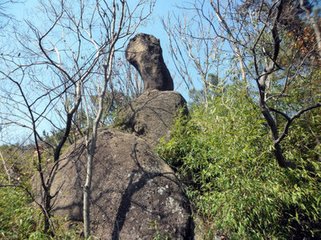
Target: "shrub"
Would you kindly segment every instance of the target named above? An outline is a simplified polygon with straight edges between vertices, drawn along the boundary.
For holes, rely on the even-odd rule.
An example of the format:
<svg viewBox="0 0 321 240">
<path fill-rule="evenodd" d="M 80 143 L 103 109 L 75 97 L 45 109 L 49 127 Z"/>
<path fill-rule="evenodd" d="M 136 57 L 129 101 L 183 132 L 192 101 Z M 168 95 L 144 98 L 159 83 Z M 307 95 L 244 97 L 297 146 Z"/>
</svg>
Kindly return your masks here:
<svg viewBox="0 0 321 240">
<path fill-rule="evenodd" d="M 54 226 L 54 238 L 43 233 L 43 216 L 39 207 L 32 203 L 32 199 L 25 189 L 30 189 L 30 180 L 33 174 L 35 174 L 34 167 L 32 163 L 32 158 L 33 148 L 29 146 L 25 149 L 18 146 L 10 145 L 12 146 L 0 146 L 1 155 L 2 159 L 10 170 L 14 170 L 10 182 L 6 172 L 4 169 L 0 169 L 0 239 L 28 239 L 32 240 L 61 239 L 79 239 L 79 230 L 80 228 L 78 223 L 67 223 L 66 219 L 63 219 L 55 216 L 51 219 Z"/>
<path fill-rule="evenodd" d="M 321 186 L 320 162 L 299 158 L 299 156 L 291 156 L 299 163 L 299 167 L 294 170 L 280 168 L 271 153 L 272 149 L 268 131 L 258 109 L 252 101 L 246 94 L 232 86 L 228 88 L 209 102 L 207 108 L 200 106 L 192 108 L 190 120 L 180 118 L 176 123 L 172 131 L 172 137 L 170 141 L 162 143 L 158 154 L 176 169 L 180 177 L 187 184 L 187 193 L 194 204 L 199 214 L 214 222 L 215 230 L 226 234 L 232 239 L 286 239 L 321 238 L 321 196 L 320 192 Z M 285 144 L 287 158 L 291 154 L 298 154 Z M 313 171 L 309 170 L 306 166 L 313 164 Z"/>
<path fill-rule="evenodd" d="M 0 188 L 0 238 L 9 239 L 27 239 L 31 233 L 36 231 L 36 222 L 37 216 L 36 212 L 30 205 L 30 200 L 26 194 L 23 189 L 18 188 L 8 187 Z"/>
</svg>

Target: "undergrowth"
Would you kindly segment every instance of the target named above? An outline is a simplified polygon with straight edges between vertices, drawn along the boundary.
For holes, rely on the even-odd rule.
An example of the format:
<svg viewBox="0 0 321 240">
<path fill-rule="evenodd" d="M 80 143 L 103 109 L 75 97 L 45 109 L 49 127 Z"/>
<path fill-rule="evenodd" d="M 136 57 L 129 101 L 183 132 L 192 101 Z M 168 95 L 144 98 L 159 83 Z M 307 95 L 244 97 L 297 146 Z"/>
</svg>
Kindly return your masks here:
<svg viewBox="0 0 321 240">
<path fill-rule="evenodd" d="M 283 145 L 286 156 L 297 164 L 297 169 L 284 169 L 278 166 L 272 154 L 272 146 L 267 127 L 254 103 L 243 93 L 231 87 L 214 98 L 209 103 L 207 107 L 199 106 L 192 108 L 190 118 L 180 117 L 171 131 L 171 140 L 162 142 L 158 150 L 160 156 L 168 162 L 177 172 L 182 181 L 187 185 L 187 194 L 193 203 L 199 215 L 203 216 L 205 220 L 214 222 L 212 229 L 207 231 L 217 231 L 233 239 L 321 239 L 321 170 L 321 163 L 315 160 L 315 150 L 319 146 L 300 146 L 309 148 L 306 155 L 297 152 L 294 142 L 300 139 L 305 133 L 299 129 L 290 134 Z M 313 156 L 308 153 L 313 152 Z"/>
</svg>

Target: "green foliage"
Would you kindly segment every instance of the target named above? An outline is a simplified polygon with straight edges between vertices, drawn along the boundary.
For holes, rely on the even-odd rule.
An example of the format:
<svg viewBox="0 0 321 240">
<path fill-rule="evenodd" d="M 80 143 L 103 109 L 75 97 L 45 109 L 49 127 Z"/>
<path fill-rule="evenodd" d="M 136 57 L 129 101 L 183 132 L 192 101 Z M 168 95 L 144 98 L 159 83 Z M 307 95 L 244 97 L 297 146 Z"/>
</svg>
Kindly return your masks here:
<svg viewBox="0 0 321 240">
<path fill-rule="evenodd" d="M 179 175 L 187 184 L 187 194 L 195 205 L 199 214 L 203 216 L 209 221 L 214 221 L 216 230 L 234 239 L 286 239 L 321 238 L 321 198 L 320 191 L 321 187 L 320 162 L 313 159 L 317 154 L 316 149 L 312 149 L 313 153 L 306 151 L 304 159 L 300 156 L 300 151 L 296 151 L 292 141 L 287 141 L 284 146 L 287 156 L 301 163 L 296 170 L 283 169 L 278 166 L 271 152 L 272 148 L 268 130 L 255 104 L 248 98 L 246 93 L 232 85 L 208 103 L 208 107 L 196 106 L 192 109 L 190 121 L 180 118 L 173 128 L 171 141 L 163 142 L 159 150 L 160 156 L 166 160 L 177 170 Z M 294 129 L 293 134 L 289 138 L 296 142 L 300 138 L 308 139 L 301 130 Z"/>
<path fill-rule="evenodd" d="M 0 159 L 2 167 L 0 167 L 0 180 L 2 184 L 8 178 L 7 174 L 6 169 L 10 171 L 10 174 L 13 181 L 24 182 L 30 179 L 34 172 L 32 166 L 33 165 L 32 161 L 34 150 L 35 149 L 31 146 L 7 145 L 2 145 L 0 148 Z"/>
<path fill-rule="evenodd" d="M 0 188 L 0 238 L 9 239 L 27 239 L 31 233 L 36 231 L 37 215 L 36 211 L 30 205 L 30 200 L 26 194 L 25 191 L 19 188 L 8 187 Z"/>
<path fill-rule="evenodd" d="M 32 200 L 26 190 L 30 191 L 30 180 L 35 173 L 35 169 L 33 162 L 34 146 L 29 146 L 4 145 L 0 146 L 1 156 L 0 160 L 10 172 L 10 178 L 7 172 L 2 168 L 0 168 L 0 239 L 28 239 L 32 240 L 67 239 L 79 239 L 79 227 L 74 223 L 72 228 L 66 227 L 66 220 L 56 217 L 51 218 L 54 226 L 55 236 L 53 237 L 47 235 L 42 232 L 43 228 L 43 216 L 39 208 L 34 204 L 32 204 Z M 43 153 L 43 157 L 47 157 L 48 153 Z"/>
<path fill-rule="evenodd" d="M 152 240 L 171 240 L 171 239 L 168 235 L 168 234 L 161 231 L 160 230 L 157 222 L 156 221 L 152 221 L 150 224 L 151 226 L 149 227 L 157 232 L 154 235 Z"/>
<path fill-rule="evenodd" d="M 55 229 L 55 237 L 50 237 L 42 232 L 43 226 L 42 220 L 43 218 L 39 209 L 31 205 L 31 200 L 23 189 L 11 187 L 2 187 L 0 190 L 0 239 L 15 239 L 19 240 L 21 239 L 38 240 L 61 239 L 79 239 L 80 226 L 74 226 L 71 228 L 66 229 L 66 220 L 56 217 L 52 219 Z"/>
</svg>

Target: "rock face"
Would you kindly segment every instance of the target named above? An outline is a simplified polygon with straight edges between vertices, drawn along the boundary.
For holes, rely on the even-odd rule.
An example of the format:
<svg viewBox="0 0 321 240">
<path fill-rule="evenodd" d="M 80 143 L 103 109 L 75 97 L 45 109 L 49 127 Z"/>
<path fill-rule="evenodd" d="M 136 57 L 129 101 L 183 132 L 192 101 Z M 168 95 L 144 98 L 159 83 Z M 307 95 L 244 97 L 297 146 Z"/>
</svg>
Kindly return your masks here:
<svg viewBox="0 0 321 240">
<path fill-rule="evenodd" d="M 172 239 L 194 239 L 194 226 L 189 203 L 182 190 L 180 185 L 171 168 L 153 152 L 154 146 L 164 134 L 168 133 L 172 124 L 180 109 L 186 109 L 186 102 L 180 94 L 170 91 L 162 91 L 153 90 L 144 93 L 120 113 L 124 121 L 119 125 L 124 131 L 116 129 L 100 129 L 93 165 L 93 173 L 91 199 L 91 228 L 93 236 L 99 239 L 125 240 L 140 239 Z M 53 214 L 66 217 L 73 221 L 82 221 L 82 201 L 83 195 L 82 188 L 85 179 L 86 151 L 83 139 L 71 146 L 60 162 L 51 191 L 53 193 L 58 193 L 54 201 Z"/>
<path fill-rule="evenodd" d="M 130 40 L 126 50 L 126 59 L 137 69 L 141 76 L 144 83 L 144 90 L 150 90 L 155 89 L 164 91 L 167 90 L 173 90 L 174 86 L 173 81 L 168 69 L 165 64 L 163 59 L 161 45 L 160 47 L 160 42 L 158 39 L 151 35 L 141 33 L 136 35 L 135 37 Z"/>
<path fill-rule="evenodd" d="M 100 239 L 152 239 L 158 236 L 167 237 L 171 239 L 193 239 L 193 225 L 189 205 L 171 168 L 155 155 L 149 145 L 142 139 L 131 134 L 120 132 L 116 130 L 102 130 L 99 135 L 93 169 L 94 174 L 92 186 L 91 203 L 91 214 L 92 234 Z M 68 152 L 65 159 L 61 161 L 52 190 L 54 192 L 59 191 L 54 207 L 54 214 L 66 216 L 71 220 L 82 221 L 82 186 L 84 182 L 86 158 L 84 144 L 78 142 Z"/>
<path fill-rule="evenodd" d="M 126 58 L 140 73 L 144 82 L 145 92 L 120 112 L 118 118 L 118 129 L 100 129 L 97 141 L 93 164 L 93 173 L 91 191 L 90 208 L 91 232 L 95 239 L 130 240 L 143 239 L 194 239 L 194 227 L 189 203 L 182 190 L 180 185 L 171 168 L 152 151 L 162 136 L 168 135 L 175 118 L 181 113 L 187 114 L 186 102 L 182 96 L 176 92 L 164 90 L 173 90 L 173 81 L 163 59 L 159 40 L 148 34 L 139 34 L 130 41 L 126 51 Z M 83 186 L 85 181 L 86 157 L 86 148 L 83 139 L 70 147 L 59 163 L 51 189 L 51 194 L 55 196 L 52 208 L 53 214 L 66 217 L 73 221 L 83 221 L 82 212 Z M 37 182 L 35 182 L 35 189 L 37 189 Z"/>
<path fill-rule="evenodd" d="M 153 146 L 157 144 L 160 138 L 164 136 L 169 136 L 170 129 L 176 117 L 180 114 L 187 114 L 188 111 L 186 105 L 186 101 L 179 93 L 171 91 L 146 91 L 118 113 L 118 123 L 122 130 L 133 133 L 144 138 Z"/>
</svg>

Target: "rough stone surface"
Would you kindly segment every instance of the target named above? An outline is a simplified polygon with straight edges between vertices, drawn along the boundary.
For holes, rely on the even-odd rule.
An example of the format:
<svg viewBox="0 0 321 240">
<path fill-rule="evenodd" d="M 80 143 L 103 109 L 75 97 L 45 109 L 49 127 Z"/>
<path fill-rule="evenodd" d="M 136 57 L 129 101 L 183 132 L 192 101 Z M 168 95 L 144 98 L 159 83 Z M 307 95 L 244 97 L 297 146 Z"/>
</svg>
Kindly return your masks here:
<svg viewBox="0 0 321 240">
<path fill-rule="evenodd" d="M 163 59 L 162 52 L 159 39 L 158 39 L 151 35 L 141 33 L 136 35 L 135 37 L 130 40 L 125 53 L 127 60 L 137 69 L 141 76 L 144 83 L 144 91 L 153 89 L 162 90 L 173 90 L 174 86 L 173 81 L 168 69 L 165 64 Z"/>
<path fill-rule="evenodd" d="M 130 40 L 126 52 L 126 58 L 139 72 L 144 82 L 144 93 L 119 112 L 117 124 L 119 130 L 114 129 L 104 130 L 100 129 L 93 162 L 93 174 L 91 190 L 91 231 L 95 239 L 129 240 L 170 239 L 194 239 L 194 225 L 191 215 L 190 205 L 180 186 L 180 185 L 171 168 L 152 151 L 162 136 L 169 136 L 170 130 L 175 119 L 180 112 L 187 115 L 186 101 L 181 95 L 173 91 L 173 81 L 163 59 L 159 40 L 148 34 L 139 34 Z M 80 140 L 70 147 L 59 163 L 50 193 L 56 196 L 53 200 L 53 214 L 66 217 L 72 221 L 82 221 L 82 213 L 83 185 L 85 181 L 86 155 L 84 140 Z M 38 189 L 36 181 L 33 188 Z"/>
<path fill-rule="evenodd" d="M 186 114 L 188 112 L 185 99 L 177 92 L 169 91 L 160 91 L 154 90 L 145 92 L 140 96 L 119 112 L 117 124 L 123 130 L 135 133 L 137 135 L 146 139 L 153 147 L 158 143 L 160 138 L 164 136 L 169 136 L 170 130 L 175 119 L 179 113 Z"/>
<path fill-rule="evenodd" d="M 92 234 L 100 239 L 120 239 L 124 240 L 139 239 L 153 239 L 158 236 L 174 239 L 193 239 L 194 229 L 188 201 L 183 193 L 177 180 L 171 168 L 154 154 L 146 141 L 132 134 L 121 132 L 117 130 L 101 130 L 98 139 L 93 168 L 93 178 L 91 200 L 92 204 L 91 211 Z M 65 216 L 72 220 L 82 221 L 82 185 L 84 181 L 84 168 L 86 159 L 84 145 L 80 141 L 71 147 L 61 162 L 53 185 L 52 192 L 59 191 L 53 209 L 55 214 Z"/>
</svg>

